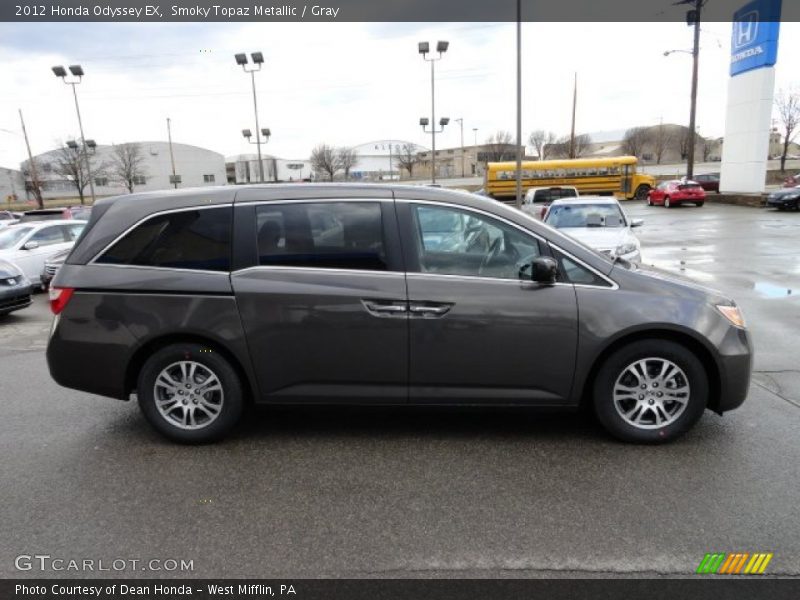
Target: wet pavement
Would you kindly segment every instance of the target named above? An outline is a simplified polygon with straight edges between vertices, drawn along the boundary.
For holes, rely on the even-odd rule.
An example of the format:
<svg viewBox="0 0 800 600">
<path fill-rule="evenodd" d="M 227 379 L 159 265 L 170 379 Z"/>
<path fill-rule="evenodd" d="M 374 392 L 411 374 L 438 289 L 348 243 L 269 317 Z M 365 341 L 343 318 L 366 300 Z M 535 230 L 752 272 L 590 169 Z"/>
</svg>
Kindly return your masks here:
<svg viewBox="0 0 800 600">
<path fill-rule="evenodd" d="M 669 446 L 645 447 L 614 443 L 590 418 L 572 415 L 544 415 L 523 411 L 301 409 L 254 412 L 231 439 L 213 446 L 181 447 L 162 440 L 145 424 L 134 405 L 59 388 L 48 378 L 43 353 L 50 317 L 41 294 L 32 308 L 0 321 L 0 475 L 0 577 L 158 576 L 241 577 L 355 576 L 504 576 L 691 575 L 706 552 L 774 552 L 767 574 L 800 575 L 800 521 L 797 517 L 797 495 L 800 478 L 800 341 L 800 215 L 713 204 L 713 196 L 704 208 L 663 209 L 626 202 L 627 212 L 646 221 L 640 231 L 645 261 L 725 291 L 742 306 L 756 344 L 756 373 L 747 402 L 722 418 L 708 412 L 688 435 Z M 188 573 L 128 569 L 121 572 L 16 571 L 15 556 L 38 553 L 69 559 L 193 559 L 195 569 Z"/>
</svg>

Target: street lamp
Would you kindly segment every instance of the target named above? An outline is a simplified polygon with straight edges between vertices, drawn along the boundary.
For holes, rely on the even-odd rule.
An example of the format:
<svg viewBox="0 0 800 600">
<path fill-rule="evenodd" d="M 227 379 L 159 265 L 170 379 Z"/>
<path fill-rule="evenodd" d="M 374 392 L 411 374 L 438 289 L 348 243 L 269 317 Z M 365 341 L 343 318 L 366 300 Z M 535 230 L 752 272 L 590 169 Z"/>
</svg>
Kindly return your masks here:
<svg viewBox="0 0 800 600">
<path fill-rule="evenodd" d="M 428 42 L 418 42 L 418 52 L 422 55 L 423 59 L 431 64 L 431 123 L 435 122 L 435 74 L 434 67 L 435 63 L 443 57 L 449 46 L 449 42 L 445 41 L 437 41 L 436 52 L 438 52 L 438 57 L 428 57 L 430 50 L 430 46 Z M 435 138 L 436 134 L 441 132 L 432 127 L 430 131 L 432 138 L 432 164 L 432 183 L 436 183 L 436 153 Z M 442 119 L 440 122 L 443 128 L 450 119 Z M 423 124 L 421 119 L 420 123 L 424 131 L 427 123 Z"/>
<path fill-rule="evenodd" d="M 463 126 L 463 118 L 456 118 L 455 121 L 459 122 L 460 126 L 460 135 L 461 157 L 461 174 L 462 178 L 465 177 L 464 149 Z"/>
<path fill-rule="evenodd" d="M 693 25 L 693 48 L 691 52 L 693 60 L 691 87 L 690 113 L 689 134 L 689 144 L 687 156 L 687 171 L 686 175 L 687 179 L 692 179 L 693 175 L 695 155 L 696 123 L 696 107 L 698 83 L 699 57 L 699 40 L 702 8 L 706 4 L 707 0 L 679 0 L 673 3 L 676 5 L 684 4 L 692 7 L 687 13 L 687 24 Z M 667 56 L 671 53 L 677 51 L 666 51 L 663 56 Z"/>
<path fill-rule="evenodd" d="M 261 67 L 264 62 L 264 58 L 262 52 L 252 52 L 250 56 L 252 60 L 253 66 L 249 67 L 246 53 L 238 53 L 234 55 L 236 64 L 241 66 L 244 72 L 251 74 L 253 98 L 255 118 L 256 131 L 259 132 L 258 113 L 255 79 L 255 72 L 260 71 Z M 259 135 L 255 135 L 258 155 L 260 179 L 262 183 L 265 181 L 261 150 L 261 139 Z M 244 136 L 249 138 L 251 136 Z"/>
<path fill-rule="evenodd" d="M 88 158 L 87 147 L 88 142 L 92 141 L 92 149 L 97 145 L 91 140 L 86 140 L 84 134 L 76 89 L 76 85 L 80 84 L 85 73 L 80 65 L 71 65 L 68 67 L 72 77 L 68 79 L 67 70 L 62 66 L 55 66 L 51 68 L 56 77 L 61 78 L 64 83 L 72 86 L 82 145 L 82 155 L 90 187 L 92 201 L 93 205 L 95 201 L 95 192 L 93 179 Z M 77 150 L 77 143 L 75 147 Z"/>
<path fill-rule="evenodd" d="M 261 160 L 260 147 L 261 143 L 267 144 L 271 135 L 271 130 L 268 128 L 261 128 L 260 133 L 257 131 L 254 137 L 252 131 L 248 128 L 242 130 L 243 137 L 247 139 L 248 143 L 255 144 L 259 147 L 259 164 L 261 164 Z M 260 173 L 262 182 L 264 182 L 263 169 Z M 253 137 L 257 138 L 254 142 L 250 139 Z"/>
</svg>

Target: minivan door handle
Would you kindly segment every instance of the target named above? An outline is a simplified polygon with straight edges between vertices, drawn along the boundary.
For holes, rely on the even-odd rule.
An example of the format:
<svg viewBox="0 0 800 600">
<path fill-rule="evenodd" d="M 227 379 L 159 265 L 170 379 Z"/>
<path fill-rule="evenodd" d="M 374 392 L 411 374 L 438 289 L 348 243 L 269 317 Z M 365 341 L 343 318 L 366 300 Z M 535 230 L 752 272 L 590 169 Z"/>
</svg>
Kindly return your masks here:
<svg viewBox="0 0 800 600">
<path fill-rule="evenodd" d="M 408 306 L 412 316 L 425 317 L 439 317 L 443 316 L 450 311 L 453 305 L 452 303 L 415 303 L 413 302 Z"/>
<path fill-rule="evenodd" d="M 377 317 L 395 317 L 406 316 L 408 313 L 408 305 L 406 301 L 402 300 L 384 300 L 362 299 L 362 304 L 369 313 Z"/>
</svg>

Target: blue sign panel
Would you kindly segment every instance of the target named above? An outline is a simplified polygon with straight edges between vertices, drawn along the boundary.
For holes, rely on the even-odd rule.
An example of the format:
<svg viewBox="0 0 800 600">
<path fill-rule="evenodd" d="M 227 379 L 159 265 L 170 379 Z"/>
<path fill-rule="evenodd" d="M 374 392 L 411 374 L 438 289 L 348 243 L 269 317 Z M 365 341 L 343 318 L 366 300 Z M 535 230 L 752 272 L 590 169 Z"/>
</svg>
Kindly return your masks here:
<svg viewBox="0 0 800 600">
<path fill-rule="evenodd" d="M 748 3 L 734 13 L 731 49 L 731 60 L 730 75 L 734 76 L 755 69 L 774 65 L 777 59 L 778 39 L 779 35 L 781 8 L 781 0 L 755 0 Z"/>
</svg>

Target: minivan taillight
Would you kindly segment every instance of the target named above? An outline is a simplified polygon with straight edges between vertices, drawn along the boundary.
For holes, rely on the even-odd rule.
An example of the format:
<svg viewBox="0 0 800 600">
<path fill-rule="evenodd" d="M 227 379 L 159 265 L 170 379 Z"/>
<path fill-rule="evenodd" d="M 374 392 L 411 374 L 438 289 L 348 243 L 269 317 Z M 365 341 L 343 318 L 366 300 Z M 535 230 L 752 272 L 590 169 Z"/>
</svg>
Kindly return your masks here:
<svg viewBox="0 0 800 600">
<path fill-rule="evenodd" d="M 60 314 L 64 309 L 74 293 L 74 288 L 66 288 L 50 287 L 49 292 L 50 307 L 54 315 Z"/>
</svg>

